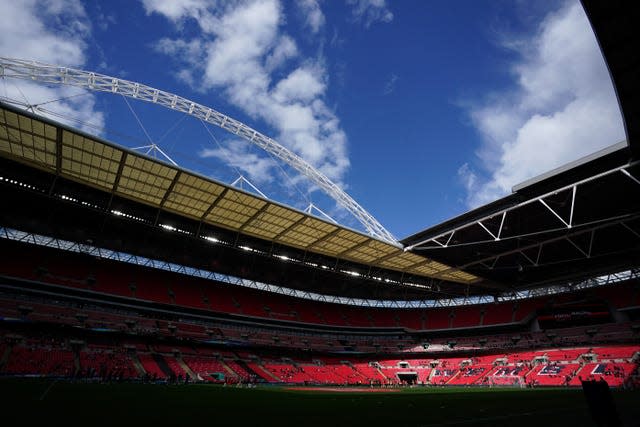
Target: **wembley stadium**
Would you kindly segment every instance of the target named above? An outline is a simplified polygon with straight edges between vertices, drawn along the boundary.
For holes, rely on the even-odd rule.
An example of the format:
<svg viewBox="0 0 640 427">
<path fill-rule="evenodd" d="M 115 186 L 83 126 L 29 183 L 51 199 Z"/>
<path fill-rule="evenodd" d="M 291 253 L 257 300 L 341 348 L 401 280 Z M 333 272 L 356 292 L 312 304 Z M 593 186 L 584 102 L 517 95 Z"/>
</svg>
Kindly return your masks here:
<svg viewBox="0 0 640 427">
<path fill-rule="evenodd" d="M 216 180 L 42 116 L 11 102 L 0 103 L 0 378 L 5 416 L 17 425 L 33 423 L 151 424 L 290 425 L 515 425 L 560 425 L 638 425 L 640 372 L 640 70 L 635 24 L 625 2 L 582 1 L 609 69 L 623 116 L 627 140 L 516 186 L 510 195 L 398 241 L 341 188 L 271 138 L 213 109 L 145 85 L 94 73 L 12 58 L 0 58 L 2 79 L 22 79 L 115 93 L 197 117 L 256 144 L 310 179 L 362 223 L 361 231 Z M 594 403 L 581 390 L 604 382 L 613 391 Z"/>
</svg>

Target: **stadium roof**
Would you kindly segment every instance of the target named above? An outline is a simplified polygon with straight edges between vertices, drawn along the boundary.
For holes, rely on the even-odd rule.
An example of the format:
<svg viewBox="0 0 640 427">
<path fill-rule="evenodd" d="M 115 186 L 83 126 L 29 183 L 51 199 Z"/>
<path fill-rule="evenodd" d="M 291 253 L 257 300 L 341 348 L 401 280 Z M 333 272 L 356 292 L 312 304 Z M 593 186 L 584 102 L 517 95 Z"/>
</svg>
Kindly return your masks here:
<svg viewBox="0 0 640 427">
<path fill-rule="evenodd" d="M 513 289 L 521 289 L 556 282 L 560 280 L 571 281 L 636 267 L 640 264 L 640 163 L 632 159 L 628 147 L 623 143 L 586 162 L 542 176 L 516 188 L 513 194 L 407 238 L 402 242 L 411 250 Z"/>
<path fill-rule="evenodd" d="M 329 256 L 379 268 L 388 269 L 419 276 L 467 284 L 479 280 L 475 276 L 413 253 L 405 252 L 402 248 L 255 195 L 124 148 L 59 124 L 5 105 L 0 105 L 0 155 L 4 157 L 95 188 L 116 195 L 195 220 L 269 241 Z"/>
<path fill-rule="evenodd" d="M 640 49 L 638 23 L 640 19 L 640 13 L 633 3 L 623 0 L 602 1 L 598 0 L 582 0 L 583 6 L 592 26 L 611 75 L 622 112 L 628 142 L 634 158 L 640 158 L 640 78 L 640 57 L 638 53 Z"/>
<path fill-rule="evenodd" d="M 468 295 L 534 288 L 545 284 L 578 281 L 613 272 L 638 268 L 640 257 L 640 141 L 640 59 L 635 27 L 638 16 L 621 1 L 604 2 L 582 0 L 606 59 L 622 110 L 628 141 L 516 186 L 512 195 L 404 239 L 405 250 L 400 247 L 174 166 L 169 165 L 81 132 L 6 105 L 0 105 L 0 157 L 47 172 L 51 177 L 61 177 L 152 208 L 159 212 L 174 214 L 198 223 L 228 230 L 239 235 L 255 237 L 263 241 L 386 271 L 400 272 L 404 277 L 419 276 L 446 282 L 448 292 Z M 360 291 L 367 293 L 368 283 Z"/>
<path fill-rule="evenodd" d="M 628 140 L 516 186 L 511 195 L 406 238 L 402 241 L 409 249 L 473 274 L 515 289 L 528 288 L 560 280 L 570 281 L 629 268 L 637 268 L 640 264 L 640 113 L 640 62 L 637 32 L 638 12 L 623 1 L 602 2 L 595 0 L 582 0 L 608 66 L 621 107 Z"/>
</svg>

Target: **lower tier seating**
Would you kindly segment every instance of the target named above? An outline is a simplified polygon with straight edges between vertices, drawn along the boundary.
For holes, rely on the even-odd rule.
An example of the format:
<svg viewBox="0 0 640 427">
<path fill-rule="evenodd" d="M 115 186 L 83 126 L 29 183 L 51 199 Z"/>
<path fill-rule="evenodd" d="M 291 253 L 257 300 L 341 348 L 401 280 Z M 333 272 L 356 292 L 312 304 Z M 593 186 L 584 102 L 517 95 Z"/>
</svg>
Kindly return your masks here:
<svg viewBox="0 0 640 427">
<path fill-rule="evenodd" d="M 411 383 L 442 386 L 492 386 L 525 385 L 536 387 L 581 386 L 581 380 L 602 379 L 616 388 L 637 381 L 639 360 L 636 356 L 624 358 L 617 356 L 634 355 L 640 350 L 640 346 L 632 346 L 555 349 L 532 353 L 528 352 L 489 355 L 480 357 L 457 357 L 430 359 L 408 357 L 400 359 L 366 360 L 349 357 L 292 358 L 267 356 L 245 352 L 216 351 L 203 344 L 177 345 L 136 342 L 135 338 L 95 343 L 77 339 L 42 336 L 19 335 L 0 330 L 0 375 L 32 375 L 99 379 L 104 380 L 139 380 L 227 382 L 249 381 L 254 382 L 336 385 L 382 385 Z M 617 357 L 600 362 L 601 355 Z M 546 355 L 554 354 L 553 360 Z"/>
</svg>

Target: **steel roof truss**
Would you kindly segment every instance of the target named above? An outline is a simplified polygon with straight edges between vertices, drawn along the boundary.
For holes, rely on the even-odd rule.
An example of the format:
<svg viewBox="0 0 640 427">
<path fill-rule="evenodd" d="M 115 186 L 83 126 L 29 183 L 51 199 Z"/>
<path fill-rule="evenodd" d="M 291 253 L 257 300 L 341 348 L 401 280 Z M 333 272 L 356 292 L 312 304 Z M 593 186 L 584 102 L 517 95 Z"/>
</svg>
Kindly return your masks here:
<svg viewBox="0 0 640 427">
<path fill-rule="evenodd" d="M 625 175 L 631 179 L 636 183 L 640 185 L 640 180 L 635 177 L 629 172 L 625 169 L 622 169 L 621 172 Z"/>
<path fill-rule="evenodd" d="M 563 228 L 568 229 L 589 224 L 574 224 L 575 202 L 578 187 L 585 184 L 615 173 L 621 172 L 635 182 L 640 184 L 640 180 L 632 175 L 628 170 L 632 167 L 640 164 L 640 161 L 636 160 L 625 165 L 614 168 L 562 187 L 542 195 L 508 207 L 500 211 L 454 228 L 427 239 L 406 247 L 405 250 L 424 249 L 432 249 L 467 245 L 471 243 L 486 243 L 488 240 L 450 244 L 452 233 L 464 230 L 474 225 L 478 225 L 484 229 L 496 241 L 504 238 L 501 236 L 504 225 L 506 214 L 513 211 L 533 203 L 540 203 L 548 209 L 556 218 L 562 222 Z M 557 194 L 568 190 L 572 191 L 570 211 L 570 216 L 568 221 L 566 220 L 546 202 L 546 199 Z M 483 223 L 497 215 L 502 215 L 500 227 L 499 231 L 497 235 L 489 230 Z M 510 236 L 507 238 L 517 238 L 524 237 L 524 234 L 519 236 Z M 444 238 L 448 239 L 446 244 L 440 240 Z"/>
<path fill-rule="evenodd" d="M 478 260 L 474 260 L 470 262 L 455 268 L 450 268 L 440 273 L 443 274 L 459 269 L 464 270 L 475 265 L 484 265 L 486 269 L 491 269 L 495 268 L 496 263 L 499 258 L 517 253 L 520 253 L 535 266 L 541 265 L 540 260 L 542 255 L 543 247 L 548 244 L 563 240 L 566 240 L 580 252 L 584 258 L 591 258 L 593 255 L 593 242 L 596 231 L 600 231 L 612 226 L 621 225 L 637 237 L 640 238 L 640 233 L 638 233 L 625 223 L 626 220 L 635 219 L 639 216 L 619 220 L 612 223 L 605 223 L 587 230 L 583 230 L 532 244 L 507 251 Z M 585 251 L 570 238 L 577 236 L 586 234 L 590 232 L 589 243 L 589 249 Z M 523 251 L 533 248 L 538 248 L 538 254 L 534 263 L 530 256 L 524 254 Z M 485 262 L 493 260 L 492 266 L 486 266 Z"/>
</svg>

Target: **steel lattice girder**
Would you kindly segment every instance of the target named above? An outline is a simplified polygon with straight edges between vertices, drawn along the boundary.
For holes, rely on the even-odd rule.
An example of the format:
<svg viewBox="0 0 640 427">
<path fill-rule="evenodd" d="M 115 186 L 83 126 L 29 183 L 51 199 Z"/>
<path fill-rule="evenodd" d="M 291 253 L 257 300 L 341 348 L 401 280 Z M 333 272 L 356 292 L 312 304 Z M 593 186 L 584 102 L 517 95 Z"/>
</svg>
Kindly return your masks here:
<svg viewBox="0 0 640 427">
<path fill-rule="evenodd" d="M 38 81 L 44 83 L 74 86 L 94 91 L 107 92 L 160 105 L 192 116 L 221 128 L 254 144 L 283 161 L 308 178 L 318 186 L 341 206 L 349 211 L 365 228 L 370 235 L 393 245 L 401 247 L 396 238 L 350 196 L 329 178 L 293 152 L 270 138 L 243 123 L 213 109 L 177 95 L 134 82 L 87 71 L 13 58 L 0 57 L 0 77 Z"/>
</svg>

